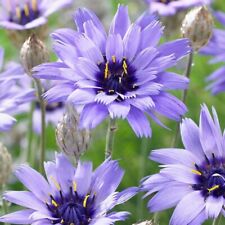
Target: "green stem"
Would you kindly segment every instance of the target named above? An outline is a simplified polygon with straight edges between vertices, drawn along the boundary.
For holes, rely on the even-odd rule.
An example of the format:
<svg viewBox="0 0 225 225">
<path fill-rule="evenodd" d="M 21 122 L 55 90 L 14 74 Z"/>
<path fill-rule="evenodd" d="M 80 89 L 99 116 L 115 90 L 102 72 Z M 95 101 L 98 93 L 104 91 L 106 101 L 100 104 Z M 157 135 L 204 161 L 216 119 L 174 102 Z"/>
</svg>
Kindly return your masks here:
<svg viewBox="0 0 225 225">
<path fill-rule="evenodd" d="M 193 52 L 192 52 L 189 54 L 188 61 L 186 69 L 184 76 L 188 78 L 190 78 L 192 66 L 193 60 Z M 178 143 L 178 140 L 180 136 L 179 133 L 180 129 L 179 129 L 180 127 L 180 123 L 178 123 L 176 124 L 175 135 L 172 143 L 172 147 L 176 147 Z M 186 103 L 187 96 L 188 92 L 189 89 L 185 89 L 182 96 L 182 99 L 181 99 L 184 104 Z"/>
<path fill-rule="evenodd" d="M 34 81 L 36 86 L 38 98 L 40 106 L 41 112 L 41 143 L 40 158 L 39 171 L 42 173 L 44 171 L 43 164 L 45 160 L 45 127 L 45 104 L 44 100 L 42 96 L 43 93 L 41 83 L 38 79 L 34 78 Z"/>
<path fill-rule="evenodd" d="M 222 217 L 222 216 L 221 212 L 220 214 L 217 219 L 216 217 L 213 221 L 212 225 L 219 225 L 221 221 Z"/>
<path fill-rule="evenodd" d="M 142 138 L 141 143 L 140 158 L 140 162 L 139 162 L 140 167 L 139 180 L 141 180 L 146 174 L 145 175 L 146 169 L 146 160 L 148 157 L 148 139 L 146 138 Z M 137 205 L 137 221 L 141 221 L 143 218 L 144 206 L 145 208 L 144 203 L 142 197 L 142 195 L 139 195 Z"/>
<path fill-rule="evenodd" d="M 5 186 L 4 183 L 1 187 L 2 191 L 1 189 L 2 193 L 2 207 L 4 215 L 7 214 L 8 214 L 8 207 L 7 203 L 3 198 L 3 194 L 5 190 Z M 5 223 L 3 224 L 5 225 L 9 225 L 11 224 Z"/>
<path fill-rule="evenodd" d="M 29 118 L 28 125 L 28 139 L 27 154 L 27 160 L 30 164 L 32 167 L 33 165 L 32 148 L 33 132 L 33 117 L 34 107 L 34 103 L 32 102 L 30 106 Z"/>
<path fill-rule="evenodd" d="M 106 138 L 105 155 L 105 159 L 110 158 L 112 158 L 113 146 L 114 141 L 114 137 L 116 129 L 116 119 L 114 119 L 110 118 L 109 122 L 108 127 Z"/>
</svg>

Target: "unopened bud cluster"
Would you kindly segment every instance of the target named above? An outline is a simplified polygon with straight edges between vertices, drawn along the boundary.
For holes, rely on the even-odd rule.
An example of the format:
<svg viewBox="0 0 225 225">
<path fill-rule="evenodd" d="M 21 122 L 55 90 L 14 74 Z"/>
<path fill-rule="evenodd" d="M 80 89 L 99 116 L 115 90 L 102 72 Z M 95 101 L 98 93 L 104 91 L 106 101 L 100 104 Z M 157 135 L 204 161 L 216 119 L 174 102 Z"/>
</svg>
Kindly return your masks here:
<svg viewBox="0 0 225 225">
<path fill-rule="evenodd" d="M 2 185 L 6 183 L 8 179 L 10 174 L 11 174 L 12 165 L 12 161 L 11 156 L 6 147 L 1 143 L 0 144 L 0 185 Z"/>
<path fill-rule="evenodd" d="M 197 7 L 191 10 L 185 17 L 182 24 L 181 31 L 183 37 L 185 38 L 189 38 L 191 42 L 193 50 L 198 51 L 199 49 L 207 44 L 211 36 L 213 27 L 213 19 L 211 14 L 205 6 L 200 6 L 202 7 Z"/>
<path fill-rule="evenodd" d="M 56 131 L 56 139 L 58 144 L 60 148 L 66 155 L 74 157 L 74 155 L 77 161 L 83 153 L 87 150 L 90 140 L 90 134 L 89 130 L 85 129 L 79 129 L 79 115 L 75 109 L 71 106 L 67 107 L 67 111 L 57 126 Z"/>
<path fill-rule="evenodd" d="M 23 66 L 26 72 L 30 75 L 31 73 L 32 68 L 36 66 L 49 61 L 49 56 L 48 51 L 46 47 L 43 42 L 39 39 L 37 37 L 35 34 L 32 34 L 24 43 L 21 49 L 20 54 L 20 59 Z"/>
</svg>

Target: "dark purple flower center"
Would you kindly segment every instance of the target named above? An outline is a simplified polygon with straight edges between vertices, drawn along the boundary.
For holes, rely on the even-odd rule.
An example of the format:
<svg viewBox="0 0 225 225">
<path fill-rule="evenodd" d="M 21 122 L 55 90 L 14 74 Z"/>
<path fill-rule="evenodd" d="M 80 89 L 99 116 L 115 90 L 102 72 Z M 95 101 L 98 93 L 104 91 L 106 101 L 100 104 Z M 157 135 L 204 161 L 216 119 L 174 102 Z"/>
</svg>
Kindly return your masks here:
<svg viewBox="0 0 225 225">
<path fill-rule="evenodd" d="M 49 103 L 47 104 L 45 110 L 46 108 L 46 112 L 54 112 L 55 110 L 62 109 L 64 107 L 64 103 L 62 102 L 59 102 L 55 103 Z M 40 109 L 40 104 L 37 100 L 36 104 L 36 108 L 39 109 Z"/>
<path fill-rule="evenodd" d="M 180 1 L 178 0 L 156 0 L 161 3 L 168 4 L 174 1 Z"/>
<path fill-rule="evenodd" d="M 31 0 L 31 3 L 25 3 L 22 7 L 18 5 L 16 6 L 15 11 L 10 11 L 9 20 L 11 22 L 13 22 L 21 25 L 25 25 L 30 22 L 34 20 L 39 17 L 40 13 L 37 6 L 37 0 Z"/>
<path fill-rule="evenodd" d="M 192 170 L 196 175 L 198 183 L 192 186 L 194 190 L 198 190 L 202 191 L 203 197 L 207 197 L 211 195 L 215 197 L 225 196 L 225 160 L 216 158 L 214 154 L 212 154 L 212 159 L 208 159 L 207 156 L 205 162 L 200 166 L 196 164 L 195 163 L 196 170 Z"/>
<path fill-rule="evenodd" d="M 87 196 L 79 196 L 75 189 L 71 187 L 70 190 L 69 194 L 63 195 L 62 191 L 60 189 L 59 192 L 59 196 L 58 196 L 54 198 L 51 194 L 50 198 L 51 204 L 46 204 L 51 213 L 53 218 L 55 218 L 56 219 L 51 221 L 52 224 L 57 224 L 72 225 L 70 224 L 77 225 L 88 225 L 90 222 L 93 216 L 94 212 L 93 208 L 95 196 L 85 195 Z"/>
<path fill-rule="evenodd" d="M 97 75 L 98 80 L 97 85 L 97 86 L 102 88 L 98 89 L 98 93 L 103 92 L 104 92 L 108 95 L 119 94 L 125 95 L 127 92 L 131 92 L 137 89 L 138 87 L 136 84 L 135 70 L 129 63 L 125 58 L 119 61 L 114 57 L 112 57 L 112 61 L 107 61 L 105 56 L 105 62 L 98 65 L 101 72 Z M 120 99 L 118 98 L 118 100 L 122 100 Z"/>
</svg>

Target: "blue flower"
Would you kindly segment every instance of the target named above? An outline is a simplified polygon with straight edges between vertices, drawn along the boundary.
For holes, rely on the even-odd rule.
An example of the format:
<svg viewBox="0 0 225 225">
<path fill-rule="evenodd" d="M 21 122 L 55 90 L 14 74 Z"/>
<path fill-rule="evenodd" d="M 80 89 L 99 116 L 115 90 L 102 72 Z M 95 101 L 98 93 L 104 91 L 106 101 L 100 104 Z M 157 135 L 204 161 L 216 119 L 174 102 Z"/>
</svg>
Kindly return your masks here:
<svg viewBox="0 0 225 225">
<path fill-rule="evenodd" d="M 212 37 L 209 42 L 207 46 L 202 49 L 201 52 L 202 54 L 211 56 L 214 58 L 209 62 L 212 63 L 217 63 L 221 62 L 224 63 L 225 59 L 225 52 L 224 54 L 225 49 L 225 45 L 224 41 L 225 35 L 225 29 L 215 29 L 214 28 Z M 221 67 L 212 73 L 206 80 L 212 83 L 208 86 L 208 88 L 212 93 L 213 94 L 217 94 L 225 91 L 225 66 L 221 66 Z M 215 16 L 222 25 L 225 26 L 225 14 L 222 12 L 215 12 L 214 14 Z"/>
<path fill-rule="evenodd" d="M 206 5 L 210 4 L 212 0 L 144 0 L 149 4 L 150 12 L 155 13 L 155 12 L 159 14 L 161 16 L 169 16 L 173 15 L 182 10 L 185 10 L 195 6 Z"/>
<path fill-rule="evenodd" d="M 199 127 L 190 119 L 184 119 L 181 125 L 181 133 L 184 149 L 177 149 L 173 148 L 154 150 L 150 156 L 151 159 L 162 164 L 160 172 L 149 177 L 142 182 L 143 189 L 147 192 L 146 196 L 157 192 L 149 202 L 148 207 L 152 212 L 161 211 L 169 208 L 176 207 L 170 221 L 170 225 L 182 225 L 186 224 L 193 225 L 199 225 L 209 218 L 217 218 L 220 213 L 224 215 L 225 177 L 225 144 L 224 140 L 225 136 L 221 131 L 217 114 L 214 108 L 212 109 L 213 117 L 210 114 L 206 106 L 204 104 L 201 110 Z"/>
<path fill-rule="evenodd" d="M 30 224 L 43 225 L 60 224 L 69 225 L 73 224 L 80 225 L 96 225 L 102 224 L 107 225 L 114 224 L 115 221 L 125 220 L 129 213 L 125 212 L 108 212 L 115 206 L 123 203 L 132 197 L 138 192 L 138 188 L 132 187 L 120 192 L 115 192 L 122 179 L 124 172 L 118 165 L 117 161 L 107 160 L 103 163 L 93 172 L 91 162 L 79 162 L 77 168 L 73 167 L 66 157 L 62 154 L 56 154 L 56 161 L 44 163 L 47 180 L 37 172 L 28 166 L 23 165 L 18 168 L 15 173 L 18 179 L 24 184 L 28 191 L 11 191 L 5 193 L 4 198 L 9 201 L 27 208 L 27 209 L 15 212 L 1 217 L 0 221 L 3 222 L 18 224 Z"/>
<path fill-rule="evenodd" d="M 9 130 L 16 121 L 12 116 L 17 114 L 23 111 L 24 105 L 34 99 L 34 90 L 30 88 L 25 89 L 17 84 L 18 79 L 19 79 L 24 76 L 24 72 L 22 68 L 19 64 L 13 62 L 9 62 L 11 63 L 6 64 L 5 68 L 0 74 L 0 131 L 5 131 Z M 0 50 L 0 72 L 2 68 L 3 67 L 4 51 L 1 47 Z"/>
<path fill-rule="evenodd" d="M 168 92 L 170 90 L 183 89 L 187 88 L 189 80 L 172 72 L 167 72 L 166 70 L 176 65 L 177 61 L 189 53 L 190 49 L 187 39 L 180 39 L 157 46 L 162 34 L 163 30 L 160 23 L 151 15 L 147 13 L 141 16 L 135 23 L 131 24 L 128 13 L 128 8 L 124 6 L 119 6 L 118 10 L 111 24 L 108 35 L 104 29 L 103 26 L 94 13 L 86 9 L 79 9 L 75 14 L 74 19 L 77 26 L 77 32 L 70 29 L 60 29 L 53 33 L 52 37 L 54 41 L 54 50 L 61 61 L 40 65 L 34 69 L 38 78 L 64 81 L 64 83 L 60 83 L 48 91 L 45 96 L 49 102 L 68 101 L 74 104 L 83 106 L 80 123 L 81 128 L 86 128 L 90 129 L 95 127 L 105 119 L 108 115 L 112 118 L 118 118 L 127 119 L 137 136 L 151 136 L 151 128 L 145 113 L 158 123 L 161 124 L 154 113 L 160 114 L 174 120 L 179 120 L 181 116 L 186 112 L 186 106 L 178 99 Z"/>
<path fill-rule="evenodd" d="M 47 21 L 47 17 L 54 12 L 72 4 L 72 0 L 30 0 L 26 1 L 22 0 L 23 1 L 11 0 L 2 0 L 0 4 L 1 9 L 0 26 L 4 27 L 4 28 L 12 30 L 18 30 L 31 29 L 42 25 L 46 23 Z"/>
</svg>

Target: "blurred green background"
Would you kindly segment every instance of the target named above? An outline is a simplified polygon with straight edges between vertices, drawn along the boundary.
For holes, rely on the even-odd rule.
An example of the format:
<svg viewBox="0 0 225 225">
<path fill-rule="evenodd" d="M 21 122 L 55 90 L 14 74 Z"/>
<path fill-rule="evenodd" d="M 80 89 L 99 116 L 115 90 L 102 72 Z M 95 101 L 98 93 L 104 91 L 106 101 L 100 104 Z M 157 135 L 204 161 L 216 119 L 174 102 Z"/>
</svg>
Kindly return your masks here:
<svg viewBox="0 0 225 225">
<path fill-rule="evenodd" d="M 176 123 L 163 119 L 164 123 L 172 130 L 167 130 L 151 122 L 153 134 L 151 139 L 138 139 L 133 132 L 126 121 L 118 121 L 118 129 L 116 133 L 113 156 L 114 159 L 119 159 L 120 165 L 125 171 L 125 175 L 123 181 L 120 186 L 119 190 L 132 186 L 138 186 L 141 178 L 159 171 L 158 165 L 147 158 L 152 149 L 162 148 L 171 146 L 171 142 L 175 133 Z M 209 57 L 201 56 L 195 54 L 194 59 L 194 64 L 191 76 L 190 88 L 188 93 L 187 104 L 189 110 L 186 116 L 191 118 L 198 123 L 200 107 L 200 104 L 205 103 L 210 107 L 213 105 L 216 109 L 218 113 L 222 128 L 225 128 L 225 94 L 221 94 L 217 96 L 212 96 L 211 93 L 205 90 L 206 85 L 205 78 L 217 68 L 221 65 L 207 65 Z M 119 3 L 129 4 L 129 10 L 133 20 L 145 10 L 147 10 L 146 5 L 140 0 L 111 0 L 76 0 L 73 9 L 62 11 L 50 17 L 49 24 L 49 33 L 55 29 L 61 27 L 73 27 L 72 14 L 76 8 L 84 6 L 93 9 L 102 19 L 107 27 Z M 19 123 L 12 131 L 6 134 L 1 134 L 1 141 L 6 145 L 13 156 L 14 166 L 19 163 L 23 162 L 23 157 L 25 150 L 25 145 L 24 140 L 27 136 L 26 127 L 26 115 L 18 117 Z M 104 160 L 105 137 L 107 126 L 107 121 L 106 121 L 95 129 L 92 134 L 92 141 L 88 151 L 83 157 L 83 159 L 88 159 L 93 161 L 95 168 Z M 143 194 L 139 194 L 122 206 L 116 207 L 120 210 L 125 210 L 131 212 L 130 218 L 124 222 L 118 222 L 118 224 L 131 224 L 144 219 L 151 219 L 153 215 L 148 212 L 146 206 L 149 198 L 142 200 Z M 5 52 L 6 60 L 18 60 L 19 53 L 19 49 L 15 47 L 10 40 L 8 33 L 4 30 L 0 30 L 0 46 L 5 47 Z M 55 140 L 55 132 L 53 127 L 48 127 L 47 138 L 48 158 L 52 160 L 54 151 L 58 149 Z M 171 209 L 160 214 L 160 225 L 167 225 L 172 212 Z M 13 176 L 9 179 L 8 189 L 17 190 L 22 190 L 22 185 L 17 182 Z M 225 12 L 225 7 L 224 0 L 215 0 L 212 7 L 217 10 L 221 10 Z M 37 136 L 34 141 L 33 146 L 38 152 L 37 143 L 39 140 Z M 173 32 L 170 39 L 178 38 L 180 35 Z M 50 50 L 51 44 L 49 39 L 48 44 Z M 177 70 L 182 74 L 184 69 Z M 182 96 L 179 91 L 176 96 Z M 56 58 L 52 53 L 52 59 Z M 210 221 L 204 224 L 212 224 Z M 225 224 L 225 220 L 220 223 Z M 219 26 L 216 22 L 215 26 Z M 183 145 L 179 143 L 180 147 Z"/>
</svg>

